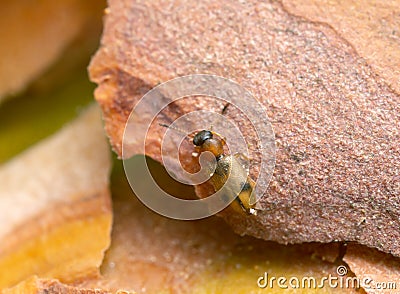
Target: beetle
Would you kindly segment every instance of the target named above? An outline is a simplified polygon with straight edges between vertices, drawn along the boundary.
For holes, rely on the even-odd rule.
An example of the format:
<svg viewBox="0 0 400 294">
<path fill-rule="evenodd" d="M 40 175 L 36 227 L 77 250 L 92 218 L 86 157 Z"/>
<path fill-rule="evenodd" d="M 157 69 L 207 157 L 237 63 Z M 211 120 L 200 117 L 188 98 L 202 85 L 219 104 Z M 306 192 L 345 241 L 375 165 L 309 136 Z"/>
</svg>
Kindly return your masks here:
<svg viewBox="0 0 400 294">
<path fill-rule="evenodd" d="M 248 175 L 245 182 L 235 181 L 236 178 L 242 178 L 247 172 L 243 165 L 241 163 L 239 158 L 244 156 L 240 153 L 233 155 L 226 155 L 224 151 L 225 140 L 219 135 L 209 130 L 201 130 L 194 135 L 193 140 L 193 144 L 198 148 L 199 154 L 206 151 L 210 152 L 215 156 L 216 162 L 216 167 L 209 180 L 213 186 L 215 191 L 222 189 L 224 189 L 224 200 L 228 201 L 234 197 L 234 201 L 230 205 L 236 212 L 244 212 L 250 215 L 257 215 L 255 204 L 251 204 L 252 197 L 254 197 L 253 193 L 255 186 L 255 182 Z M 228 177 L 233 177 L 233 181 L 226 185 Z M 240 191 L 238 195 L 235 195 L 235 191 Z"/>
<path fill-rule="evenodd" d="M 257 215 L 256 205 L 254 199 L 255 195 L 254 193 L 255 183 L 248 174 L 246 169 L 242 163 L 244 158 L 246 158 L 243 154 L 239 153 L 232 155 L 225 154 L 224 146 L 226 145 L 225 139 L 220 135 L 210 130 L 204 129 L 194 134 L 192 144 L 198 149 L 195 156 L 199 156 L 203 152 L 207 151 L 212 153 L 216 160 L 216 165 L 215 170 L 211 170 L 211 176 L 209 180 L 216 192 L 223 188 L 223 193 L 224 201 L 234 200 L 230 205 L 236 212 L 243 213 L 243 212 L 249 215 Z M 230 104 L 228 102 L 223 108 L 221 112 L 222 116 L 225 113 Z M 173 129 L 181 133 L 186 134 L 184 131 L 176 128 L 171 128 Z M 158 125 L 168 128 L 172 127 L 163 123 Z M 232 181 L 227 182 L 228 177 L 232 177 Z M 243 183 L 242 181 L 243 177 L 247 179 Z"/>
</svg>

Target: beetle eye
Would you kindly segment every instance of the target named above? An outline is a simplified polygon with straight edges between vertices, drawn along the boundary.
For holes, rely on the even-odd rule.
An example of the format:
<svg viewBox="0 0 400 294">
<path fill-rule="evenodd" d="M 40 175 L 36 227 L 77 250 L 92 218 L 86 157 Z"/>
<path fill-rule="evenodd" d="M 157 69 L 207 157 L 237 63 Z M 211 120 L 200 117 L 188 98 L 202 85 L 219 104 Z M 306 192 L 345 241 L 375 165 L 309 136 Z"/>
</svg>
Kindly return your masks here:
<svg viewBox="0 0 400 294">
<path fill-rule="evenodd" d="M 193 144 L 197 146 L 201 146 L 205 141 L 212 138 L 213 136 L 212 132 L 206 130 L 202 130 L 195 135 L 193 139 Z"/>
</svg>

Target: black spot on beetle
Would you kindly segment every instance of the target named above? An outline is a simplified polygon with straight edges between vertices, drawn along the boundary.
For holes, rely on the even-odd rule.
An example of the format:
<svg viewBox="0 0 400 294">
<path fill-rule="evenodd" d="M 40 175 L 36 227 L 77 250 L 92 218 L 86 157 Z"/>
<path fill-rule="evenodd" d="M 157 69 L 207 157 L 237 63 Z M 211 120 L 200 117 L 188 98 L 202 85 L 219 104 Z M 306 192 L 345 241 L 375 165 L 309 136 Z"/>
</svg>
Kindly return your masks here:
<svg viewBox="0 0 400 294">
<path fill-rule="evenodd" d="M 246 212 L 247 212 L 246 208 L 243 203 L 241 199 L 238 197 L 235 198 L 235 199 L 243 210 Z"/>
<path fill-rule="evenodd" d="M 251 186 L 247 181 L 246 183 L 242 183 L 241 186 L 242 187 L 241 191 L 247 191 L 251 190 Z"/>
<path fill-rule="evenodd" d="M 219 160 L 221 161 L 217 161 L 218 163 L 215 172 L 218 175 L 222 177 L 222 176 L 226 176 L 229 175 L 230 170 L 230 166 L 228 162 Z"/>
</svg>

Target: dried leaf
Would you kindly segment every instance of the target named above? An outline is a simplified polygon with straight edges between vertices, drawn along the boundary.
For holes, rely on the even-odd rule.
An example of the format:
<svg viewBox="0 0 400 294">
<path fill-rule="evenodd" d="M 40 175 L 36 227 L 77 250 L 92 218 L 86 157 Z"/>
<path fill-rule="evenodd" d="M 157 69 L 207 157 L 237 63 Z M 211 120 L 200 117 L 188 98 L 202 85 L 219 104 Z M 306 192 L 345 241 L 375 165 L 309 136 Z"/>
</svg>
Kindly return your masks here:
<svg viewBox="0 0 400 294">
<path fill-rule="evenodd" d="M 257 285 L 257 279 L 266 272 L 271 276 L 297 277 L 310 276 L 318 279 L 330 274 L 335 276 L 337 265 L 312 257 L 316 247 L 321 252 L 334 252 L 334 249 L 326 244 L 307 244 L 286 246 L 249 237 L 242 237 L 234 234 L 222 220 L 214 216 L 207 219 L 196 221 L 180 221 L 169 219 L 154 213 L 145 207 L 130 190 L 129 184 L 123 176 L 123 170 L 118 168 L 113 175 L 112 187 L 114 219 L 111 245 L 105 256 L 101 270 L 102 278 L 74 284 L 83 288 L 125 289 L 142 293 L 284 293 L 288 291 L 280 288 L 275 284 L 274 288 L 260 289 Z M 149 165 L 161 187 L 169 187 L 171 193 L 179 191 L 188 194 L 194 194 L 188 187 L 170 183 L 160 166 L 151 161 Z M 357 293 L 354 289 L 331 288 L 327 286 L 318 290 L 324 293 Z M 310 289 L 303 289 L 304 293 L 309 293 Z"/>
<path fill-rule="evenodd" d="M 252 92 L 266 108 L 275 130 L 277 148 L 275 173 L 265 197 L 259 202 L 265 210 L 256 217 L 244 217 L 229 211 L 224 211 L 223 216 L 236 232 L 282 243 L 353 241 L 400 256 L 400 159 L 400 96 L 386 84 L 357 52 L 330 27 L 322 23 L 309 21 L 288 13 L 279 2 L 215 2 L 211 1 L 191 2 L 182 1 L 166 2 L 110 1 L 101 47 L 92 61 L 90 68 L 91 79 L 99 84 L 95 94 L 103 110 L 106 122 L 106 128 L 115 150 L 121 156 L 121 140 L 126 120 L 134 105 L 148 89 L 163 81 L 179 76 L 196 73 L 209 73 L 231 78 Z M 166 112 L 166 118 L 171 119 L 187 112 L 206 107 L 219 113 L 220 105 L 196 101 L 185 102 Z M 159 159 L 160 129 L 149 132 L 149 155 Z M 250 127 L 238 115 L 232 118 L 246 130 Z M 206 196 L 208 191 L 197 189 L 198 196 Z"/>
<path fill-rule="evenodd" d="M 313 21 L 326 23 L 330 25 L 348 42 L 353 46 L 357 53 L 368 61 L 368 63 L 378 75 L 384 78 L 385 82 L 389 84 L 397 93 L 400 93 L 400 70 L 399 66 L 400 62 L 400 0 L 383 1 L 375 1 L 367 0 L 357 1 L 325 0 L 321 1 L 309 0 L 304 1 L 282 0 L 284 6 L 292 13 Z"/>
<path fill-rule="evenodd" d="M 0 55 L 2 59 L 0 66 L 0 103 L 7 95 L 12 95 L 26 88 L 28 84 L 36 79 L 56 61 L 62 56 L 64 50 L 79 38 L 90 39 L 96 29 L 100 25 L 99 16 L 103 7 L 103 1 L 85 1 L 71 0 L 34 2 L 20 0 L 2 3 L 2 8 L 0 12 L 0 34 L 2 38 L 2 45 L 0 49 Z M 69 63 L 75 63 L 72 58 Z M 79 40 L 80 46 L 84 43 Z M 75 61 L 78 56 L 74 56 Z"/>
<path fill-rule="evenodd" d="M 109 175 L 111 164 L 107 142 L 104 137 L 99 111 L 97 107 L 92 107 L 79 118 L 55 135 L 33 147 L 0 167 L 0 260 L 0 288 L 9 287 L 34 274 L 44 277 L 57 278 L 64 282 L 73 281 L 82 277 L 98 275 L 104 252 L 109 245 L 112 216 L 109 187 Z"/>
<path fill-rule="evenodd" d="M 364 288 L 367 293 L 398 293 L 400 285 L 400 259 L 383 253 L 373 249 L 353 244 L 349 244 L 343 260 L 350 266 L 350 268 L 360 280 L 366 284 L 363 288 Z"/>
<path fill-rule="evenodd" d="M 5 289 L 0 293 L 7 294 L 19 293 L 30 294 L 40 294 L 38 293 L 55 294 L 59 293 L 68 294 L 109 294 L 113 293 L 120 294 L 128 294 L 133 292 L 122 291 L 114 292 L 109 291 L 96 288 L 97 289 L 82 288 L 70 286 L 61 283 L 57 280 L 51 279 L 41 279 L 35 276 L 20 283 L 14 287 Z"/>
</svg>

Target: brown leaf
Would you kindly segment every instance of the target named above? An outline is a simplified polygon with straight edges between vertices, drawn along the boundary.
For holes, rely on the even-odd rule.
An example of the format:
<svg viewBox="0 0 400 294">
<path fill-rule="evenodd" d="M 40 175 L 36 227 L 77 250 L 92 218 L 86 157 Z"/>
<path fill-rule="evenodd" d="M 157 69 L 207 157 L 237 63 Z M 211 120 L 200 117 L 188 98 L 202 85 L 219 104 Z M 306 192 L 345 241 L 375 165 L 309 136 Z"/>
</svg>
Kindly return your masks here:
<svg viewBox="0 0 400 294">
<path fill-rule="evenodd" d="M 34 274 L 43 277 L 56 278 L 64 282 L 70 282 L 79 279 L 98 275 L 105 251 L 109 247 L 112 216 L 109 183 L 111 163 L 108 145 L 104 135 L 98 107 L 92 107 L 76 120 L 59 132 L 1 166 L 0 175 L 0 288 L 11 287 Z"/>
<path fill-rule="evenodd" d="M 35 276 L 26 280 L 11 288 L 5 289 L 1 292 L 4 294 L 20 293 L 31 294 L 41 294 L 39 293 L 54 294 L 60 293 L 67 294 L 110 294 L 114 293 L 119 294 L 128 294 L 134 292 L 121 291 L 113 292 L 97 288 L 95 289 L 76 287 L 71 286 L 63 284 L 57 280 L 53 279 L 41 279 Z"/>
<path fill-rule="evenodd" d="M 383 253 L 373 249 L 353 244 L 349 244 L 345 255 L 344 260 L 350 267 L 357 277 L 367 285 L 363 287 L 367 293 L 398 293 L 400 285 L 400 259 Z"/>
<path fill-rule="evenodd" d="M 236 232 L 283 243 L 346 241 L 355 241 L 400 256 L 400 187 L 399 183 L 400 163 L 399 129 L 400 98 L 371 68 L 363 58 L 329 26 L 291 15 L 278 2 L 221 2 L 205 1 L 188 3 L 184 1 L 143 3 L 134 1 L 110 1 L 101 47 L 92 61 L 90 68 L 91 79 L 99 84 L 95 94 L 103 109 L 106 122 L 106 129 L 116 152 L 121 156 L 121 140 L 125 122 L 133 106 L 144 93 L 159 82 L 178 76 L 196 73 L 212 73 L 233 79 L 252 92 L 266 108 L 275 130 L 277 148 L 275 173 L 265 197 L 260 202 L 264 209 L 257 217 L 244 217 L 227 210 L 222 215 Z M 203 103 L 199 100 L 183 102 L 175 108 L 166 112 L 166 118 L 172 118 L 205 106 L 219 113 L 221 106 L 216 103 Z M 147 154 L 159 159 L 160 129 L 149 132 L 151 149 Z M 206 191 L 197 189 L 199 197 L 206 195 Z M 241 116 L 234 116 L 236 123 L 242 123 Z"/>
<path fill-rule="evenodd" d="M 398 93 L 400 93 L 400 29 L 400 0 L 381 1 L 361 0 L 362 1 L 318 0 L 295 1 L 293 0 L 283 0 L 284 6 L 292 13 L 313 21 L 326 23 L 332 26 L 345 40 L 351 44 L 360 56 L 366 59 L 369 65 Z"/>
<path fill-rule="evenodd" d="M 179 221 L 166 218 L 147 209 L 130 191 L 129 185 L 123 176 L 114 174 L 112 188 L 114 217 L 111 246 L 107 252 L 101 269 L 102 277 L 95 280 L 87 280 L 74 284 L 83 288 L 98 287 L 115 290 L 119 289 L 134 290 L 141 293 L 257 293 L 261 290 L 257 285 L 257 278 L 267 272 L 271 276 L 279 274 L 289 278 L 293 275 L 298 277 L 310 276 L 318 279 L 329 274 L 336 275 L 336 265 L 313 256 L 333 256 L 337 248 L 328 244 L 306 244 L 286 246 L 246 236 L 242 237 L 234 234 L 222 220 L 214 216 L 206 219 L 194 221 Z M 178 191 L 189 194 L 192 189 L 166 181 L 165 171 L 151 160 L 150 169 L 156 173 L 155 178 L 162 187 L 169 186 L 171 193 Z M 330 288 L 326 285 L 325 293 L 356 293 L 355 289 L 338 289 Z M 275 285 L 274 289 L 261 289 L 269 293 L 281 293 L 286 292 Z"/>
<path fill-rule="evenodd" d="M 0 34 L 2 38 L 2 46 L 0 46 L 0 55 L 2 59 L 0 66 L 0 102 L 8 95 L 13 95 L 18 92 L 25 89 L 29 84 L 41 75 L 58 59 L 62 57 L 65 49 L 80 38 L 84 40 L 90 39 L 100 25 L 99 17 L 104 6 L 103 1 L 89 1 L 69 0 L 53 1 L 47 0 L 39 2 L 18 1 L 4 2 L 0 11 Z M 74 63 L 78 59 L 79 53 L 72 58 L 69 63 Z M 85 41 L 79 40 L 80 50 Z"/>
</svg>

